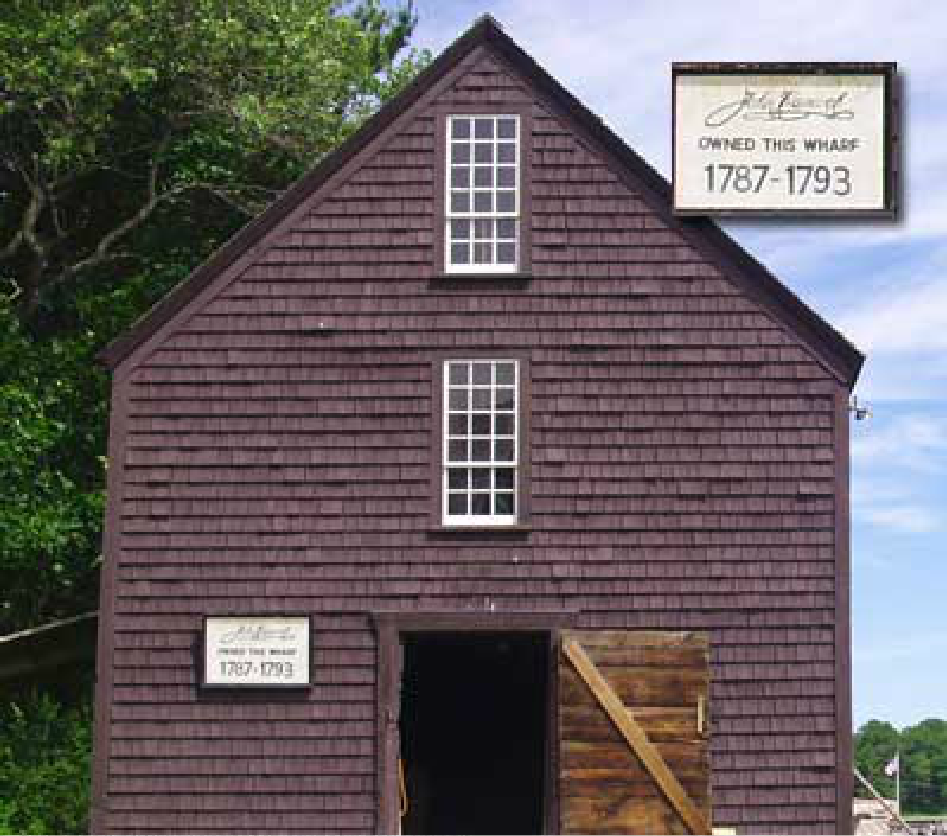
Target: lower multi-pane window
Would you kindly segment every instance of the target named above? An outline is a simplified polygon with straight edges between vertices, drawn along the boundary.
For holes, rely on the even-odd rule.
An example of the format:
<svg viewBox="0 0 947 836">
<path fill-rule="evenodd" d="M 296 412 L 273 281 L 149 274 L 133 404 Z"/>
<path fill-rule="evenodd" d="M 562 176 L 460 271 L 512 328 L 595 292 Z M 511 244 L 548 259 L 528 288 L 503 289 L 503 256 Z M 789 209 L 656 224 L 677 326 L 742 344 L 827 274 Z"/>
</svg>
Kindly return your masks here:
<svg viewBox="0 0 947 836">
<path fill-rule="evenodd" d="M 516 360 L 449 360 L 444 365 L 444 442 L 443 515 L 445 524 L 478 525 L 507 525 L 517 522 L 518 412 L 519 368 Z"/>
</svg>

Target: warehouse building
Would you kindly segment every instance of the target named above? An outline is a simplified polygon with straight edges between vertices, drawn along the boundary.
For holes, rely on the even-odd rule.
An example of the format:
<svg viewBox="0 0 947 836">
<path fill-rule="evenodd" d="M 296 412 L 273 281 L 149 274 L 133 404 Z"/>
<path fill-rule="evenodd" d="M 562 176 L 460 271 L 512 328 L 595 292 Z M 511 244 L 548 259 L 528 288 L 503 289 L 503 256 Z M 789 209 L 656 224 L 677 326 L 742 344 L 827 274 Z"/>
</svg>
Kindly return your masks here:
<svg viewBox="0 0 947 836">
<path fill-rule="evenodd" d="M 465 33 L 406 89 L 101 355 L 113 374 L 109 483 L 97 669 L 93 827 L 96 832 L 525 833 L 852 832 L 849 571 L 848 398 L 864 358 L 711 221 L 673 216 L 669 184 L 486 17 Z"/>
</svg>

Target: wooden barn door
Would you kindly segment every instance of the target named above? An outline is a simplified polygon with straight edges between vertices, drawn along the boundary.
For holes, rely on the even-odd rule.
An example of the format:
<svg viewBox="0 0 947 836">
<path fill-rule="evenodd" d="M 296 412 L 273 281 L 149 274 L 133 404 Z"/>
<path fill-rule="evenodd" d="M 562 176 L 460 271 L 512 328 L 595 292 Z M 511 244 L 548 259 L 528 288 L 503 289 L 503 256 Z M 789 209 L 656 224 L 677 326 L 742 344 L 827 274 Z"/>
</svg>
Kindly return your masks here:
<svg viewBox="0 0 947 836">
<path fill-rule="evenodd" d="M 708 639 L 704 634 L 624 631 L 563 631 L 559 661 L 560 811 L 562 833 L 686 834 L 711 832 L 710 809 L 707 700 L 709 681 Z"/>
</svg>

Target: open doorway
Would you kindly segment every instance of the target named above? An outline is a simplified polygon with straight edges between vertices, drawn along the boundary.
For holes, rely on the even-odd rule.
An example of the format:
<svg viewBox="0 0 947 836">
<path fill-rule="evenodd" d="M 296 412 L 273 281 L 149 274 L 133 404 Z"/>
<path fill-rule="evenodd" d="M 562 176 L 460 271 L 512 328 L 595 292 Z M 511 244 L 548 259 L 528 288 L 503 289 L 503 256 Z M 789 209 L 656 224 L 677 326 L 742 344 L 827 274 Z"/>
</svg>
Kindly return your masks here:
<svg viewBox="0 0 947 836">
<path fill-rule="evenodd" d="M 519 834 L 543 832 L 547 766 L 547 725 L 550 654 L 548 633 L 470 632 L 426 632 L 402 634 L 403 654 L 400 718 L 400 747 L 407 808 L 401 822 L 404 834 Z"/>
</svg>

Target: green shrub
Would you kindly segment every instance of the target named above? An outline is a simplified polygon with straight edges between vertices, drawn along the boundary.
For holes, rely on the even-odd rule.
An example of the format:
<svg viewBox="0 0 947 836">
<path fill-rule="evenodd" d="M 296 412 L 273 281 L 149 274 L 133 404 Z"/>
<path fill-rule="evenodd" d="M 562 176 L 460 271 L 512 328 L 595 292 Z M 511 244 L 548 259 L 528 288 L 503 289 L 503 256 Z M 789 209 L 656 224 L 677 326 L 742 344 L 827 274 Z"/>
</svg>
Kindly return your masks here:
<svg viewBox="0 0 947 836">
<path fill-rule="evenodd" d="M 65 707 L 47 693 L 34 693 L 24 700 L 0 703 L 0 833 L 51 834 L 88 832 L 92 730 L 92 705 L 87 701 L 76 707 Z"/>
</svg>

